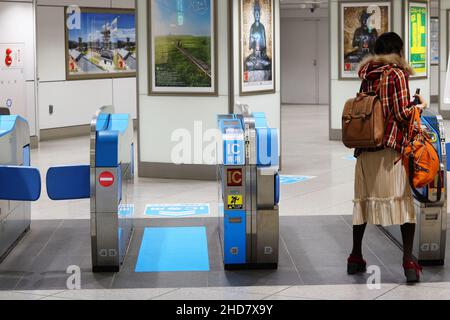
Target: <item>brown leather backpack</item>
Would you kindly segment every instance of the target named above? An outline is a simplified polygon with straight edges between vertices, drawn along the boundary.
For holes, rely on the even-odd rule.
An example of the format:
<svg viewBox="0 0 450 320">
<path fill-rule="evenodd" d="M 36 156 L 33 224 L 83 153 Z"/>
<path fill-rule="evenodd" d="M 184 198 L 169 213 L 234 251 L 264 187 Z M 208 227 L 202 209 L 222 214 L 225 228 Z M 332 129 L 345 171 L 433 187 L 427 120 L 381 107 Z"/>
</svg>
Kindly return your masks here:
<svg viewBox="0 0 450 320">
<path fill-rule="evenodd" d="M 379 96 L 380 89 L 378 93 L 374 92 L 364 92 L 358 93 L 356 98 L 350 99 L 345 103 L 342 119 L 342 124 L 343 142 L 346 147 L 351 148 L 373 148 L 382 147 L 384 140 L 386 127 L 386 123 L 382 103 Z M 388 77 L 389 72 L 385 72 L 381 78 L 379 88 L 383 86 Z"/>
</svg>

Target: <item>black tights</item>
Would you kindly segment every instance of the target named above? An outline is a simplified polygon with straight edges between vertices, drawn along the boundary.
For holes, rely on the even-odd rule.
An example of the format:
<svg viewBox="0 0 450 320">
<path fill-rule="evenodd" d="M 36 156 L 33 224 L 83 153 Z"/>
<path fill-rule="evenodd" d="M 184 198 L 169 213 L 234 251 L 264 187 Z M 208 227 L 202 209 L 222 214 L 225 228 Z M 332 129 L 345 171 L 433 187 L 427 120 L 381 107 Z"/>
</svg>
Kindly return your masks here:
<svg viewBox="0 0 450 320">
<path fill-rule="evenodd" d="M 404 261 L 410 261 L 413 256 L 412 252 L 413 250 L 415 230 L 415 224 L 411 224 L 407 223 L 408 224 L 401 225 L 401 229 L 403 244 L 404 255 L 403 257 Z M 362 224 L 364 225 L 359 225 L 353 226 L 353 247 L 352 256 L 358 257 L 362 257 L 362 242 L 366 228 L 367 224 Z"/>
</svg>

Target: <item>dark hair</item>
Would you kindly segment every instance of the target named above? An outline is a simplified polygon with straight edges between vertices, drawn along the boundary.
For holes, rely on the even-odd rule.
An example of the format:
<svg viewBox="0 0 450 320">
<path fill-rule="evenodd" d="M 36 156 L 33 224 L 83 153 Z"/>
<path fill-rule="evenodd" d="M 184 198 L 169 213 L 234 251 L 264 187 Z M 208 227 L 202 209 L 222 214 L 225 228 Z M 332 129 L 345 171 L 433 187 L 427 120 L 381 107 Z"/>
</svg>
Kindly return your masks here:
<svg viewBox="0 0 450 320">
<path fill-rule="evenodd" d="M 393 32 L 388 32 L 381 35 L 377 40 L 375 44 L 375 54 L 379 55 L 388 54 L 395 54 L 402 55 L 404 46 L 404 43 L 401 37 L 397 33 Z"/>
</svg>

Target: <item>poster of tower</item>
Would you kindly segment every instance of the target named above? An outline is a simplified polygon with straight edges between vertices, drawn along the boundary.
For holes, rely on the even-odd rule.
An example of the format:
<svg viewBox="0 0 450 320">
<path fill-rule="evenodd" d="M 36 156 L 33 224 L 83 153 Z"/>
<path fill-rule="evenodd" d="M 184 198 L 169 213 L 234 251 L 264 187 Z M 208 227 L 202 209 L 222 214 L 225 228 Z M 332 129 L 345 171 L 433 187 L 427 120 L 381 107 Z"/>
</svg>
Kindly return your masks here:
<svg viewBox="0 0 450 320">
<path fill-rule="evenodd" d="M 421 78 L 426 78 L 428 75 L 428 52 L 429 48 L 428 43 L 429 42 L 428 33 L 429 26 L 428 25 L 428 3 L 421 1 L 410 1 L 408 4 L 407 17 L 406 21 L 407 25 L 407 33 L 406 38 L 408 39 L 407 54 L 409 62 L 415 73 L 414 77 Z"/>
<path fill-rule="evenodd" d="M 217 26 L 217 0 L 153 0 L 149 2 L 149 55 L 150 59 L 149 70 L 149 93 L 153 95 L 179 95 L 194 96 L 201 95 L 214 96 L 218 94 L 218 77 Z"/>
<path fill-rule="evenodd" d="M 135 18 L 134 10 L 121 9 L 95 8 L 81 8 L 78 10 L 66 10 L 66 76 L 67 80 L 93 79 L 104 78 L 131 77 L 136 76 L 136 41 Z"/>
<path fill-rule="evenodd" d="M 274 53 L 275 43 L 274 10 L 274 0 L 240 0 L 240 21 L 239 25 L 240 45 L 240 95 L 272 93 L 275 92 L 275 57 Z"/>
<path fill-rule="evenodd" d="M 391 30 L 391 12 L 392 4 L 390 1 L 376 2 L 371 3 L 365 2 L 340 2 L 340 36 L 341 40 L 340 49 L 340 79 L 349 79 L 358 78 L 358 69 L 360 64 L 365 57 L 374 53 L 375 42 L 380 35 Z"/>
</svg>

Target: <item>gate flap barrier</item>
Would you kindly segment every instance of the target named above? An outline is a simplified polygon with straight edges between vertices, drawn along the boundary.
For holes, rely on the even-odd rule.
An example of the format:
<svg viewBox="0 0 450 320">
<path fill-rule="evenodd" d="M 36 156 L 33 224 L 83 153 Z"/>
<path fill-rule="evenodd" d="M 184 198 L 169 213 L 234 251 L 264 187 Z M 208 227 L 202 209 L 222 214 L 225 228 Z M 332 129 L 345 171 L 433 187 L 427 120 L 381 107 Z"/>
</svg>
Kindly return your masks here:
<svg viewBox="0 0 450 320">
<path fill-rule="evenodd" d="M 41 190 L 41 179 L 39 171 L 37 169 L 28 167 L 6 166 L 0 166 L 0 188 L 0 200 L 19 201 L 36 201 L 40 198 Z M 3 182 L 7 181 L 7 183 Z"/>
<path fill-rule="evenodd" d="M 81 165 L 79 166 L 66 166 L 50 168 L 47 174 L 46 181 L 48 197 L 52 200 L 65 200 L 88 199 L 90 198 L 90 165 Z"/>
</svg>

